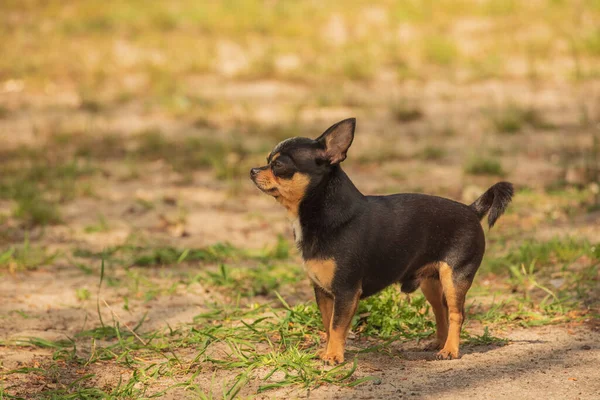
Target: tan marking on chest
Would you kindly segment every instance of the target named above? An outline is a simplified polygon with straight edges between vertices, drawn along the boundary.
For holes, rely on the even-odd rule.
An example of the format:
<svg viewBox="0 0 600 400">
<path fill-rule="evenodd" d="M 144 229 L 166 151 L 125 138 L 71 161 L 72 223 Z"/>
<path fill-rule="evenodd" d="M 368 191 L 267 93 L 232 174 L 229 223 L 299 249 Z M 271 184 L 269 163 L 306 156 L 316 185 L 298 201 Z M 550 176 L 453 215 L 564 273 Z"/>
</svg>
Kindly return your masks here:
<svg viewBox="0 0 600 400">
<path fill-rule="evenodd" d="M 300 249 L 300 245 L 302 241 L 302 228 L 300 222 L 299 217 L 295 216 L 297 217 L 290 216 L 291 223 L 293 231 L 295 242 L 298 249 Z"/>
<path fill-rule="evenodd" d="M 331 259 L 313 259 L 305 261 L 304 266 L 308 276 L 312 282 L 330 293 L 331 290 L 331 285 L 334 277 L 336 266 L 335 260 Z"/>
</svg>

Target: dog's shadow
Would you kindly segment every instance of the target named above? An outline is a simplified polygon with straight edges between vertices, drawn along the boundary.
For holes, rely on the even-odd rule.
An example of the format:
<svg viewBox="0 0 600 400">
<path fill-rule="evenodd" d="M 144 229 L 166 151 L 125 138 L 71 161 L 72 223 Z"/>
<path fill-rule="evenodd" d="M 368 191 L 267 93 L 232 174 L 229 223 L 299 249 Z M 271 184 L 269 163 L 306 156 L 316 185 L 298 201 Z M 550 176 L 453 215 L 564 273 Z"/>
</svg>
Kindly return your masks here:
<svg viewBox="0 0 600 400">
<path fill-rule="evenodd" d="M 420 342 L 419 344 L 411 343 L 394 343 L 387 345 L 378 345 L 360 348 L 356 348 L 361 346 L 356 346 L 351 353 L 358 355 L 370 353 L 388 354 L 392 356 L 396 356 L 409 361 L 433 361 L 437 360 L 437 350 L 426 349 L 427 342 Z M 482 354 L 499 349 L 503 347 L 519 343 L 538 344 L 547 343 L 543 340 L 511 340 L 506 343 L 476 344 L 463 344 L 460 349 L 461 357 L 466 355 L 475 354 Z"/>
</svg>

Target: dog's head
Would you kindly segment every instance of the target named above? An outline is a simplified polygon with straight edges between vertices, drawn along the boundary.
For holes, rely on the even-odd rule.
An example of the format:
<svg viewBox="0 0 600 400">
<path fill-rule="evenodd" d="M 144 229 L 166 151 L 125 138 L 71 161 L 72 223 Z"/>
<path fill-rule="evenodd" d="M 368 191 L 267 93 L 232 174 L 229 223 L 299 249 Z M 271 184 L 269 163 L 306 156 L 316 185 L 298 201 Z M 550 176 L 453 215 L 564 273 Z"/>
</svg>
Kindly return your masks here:
<svg viewBox="0 0 600 400">
<path fill-rule="evenodd" d="M 351 118 L 339 122 L 327 129 L 322 135 L 315 139 L 296 137 L 285 140 L 277 145 L 267 157 L 267 165 L 251 169 L 250 174 L 252 180 L 260 190 L 276 198 L 293 215 L 297 215 L 299 205 L 311 185 L 317 185 L 328 175 L 331 170 L 345 159 L 349 148 L 353 140 L 356 120 Z"/>
</svg>

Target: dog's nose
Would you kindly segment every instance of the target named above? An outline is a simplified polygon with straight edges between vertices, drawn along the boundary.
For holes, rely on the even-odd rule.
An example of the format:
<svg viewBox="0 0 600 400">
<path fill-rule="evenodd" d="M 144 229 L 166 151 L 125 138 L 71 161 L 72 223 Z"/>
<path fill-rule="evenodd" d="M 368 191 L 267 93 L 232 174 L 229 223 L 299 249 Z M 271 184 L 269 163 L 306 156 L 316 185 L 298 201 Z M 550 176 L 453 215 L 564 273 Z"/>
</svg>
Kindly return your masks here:
<svg viewBox="0 0 600 400">
<path fill-rule="evenodd" d="M 259 170 L 258 168 L 252 168 L 250 171 L 250 177 L 253 178 L 258 174 Z"/>
</svg>

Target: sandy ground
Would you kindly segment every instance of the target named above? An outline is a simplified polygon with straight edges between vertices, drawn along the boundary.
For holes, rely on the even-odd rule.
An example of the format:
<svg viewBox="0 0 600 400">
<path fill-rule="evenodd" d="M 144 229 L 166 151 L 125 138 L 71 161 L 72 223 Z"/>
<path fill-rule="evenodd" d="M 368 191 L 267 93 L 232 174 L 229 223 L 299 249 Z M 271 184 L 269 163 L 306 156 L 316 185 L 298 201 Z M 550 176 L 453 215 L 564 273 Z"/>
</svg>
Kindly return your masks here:
<svg viewBox="0 0 600 400">
<path fill-rule="evenodd" d="M 424 344 L 408 343 L 391 345 L 391 356 L 373 353 L 359 354 L 356 378 L 371 376 L 379 379 L 354 388 L 342 388 L 334 386 L 322 386 L 312 390 L 284 389 L 269 392 L 256 398 L 369 399 L 398 398 L 448 399 L 467 398 L 490 399 L 598 399 L 600 394 L 600 373 L 597 368 L 600 357 L 600 327 L 595 320 L 571 325 L 506 330 L 491 333 L 509 340 L 507 346 L 464 346 L 462 359 L 449 361 L 434 361 L 434 352 L 420 350 Z M 94 287 L 98 282 L 98 277 L 83 274 L 67 267 L 5 277 L 0 284 L 0 314 L 3 318 L 0 328 L 0 339 L 14 339 L 36 337 L 51 340 L 58 340 L 72 337 L 83 328 L 98 325 L 95 301 L 81 302 L 74 297 L 75 289 L 82 287 Z M 119 289 L 106 288 L 100 295 L 103 318 L 108 321 L 116 317 L 122 323 L 134 326 L 144 313 L 149 313 L 145 329 L 190 322 L 202 310 L 208 296 L 216 296 L 205 291 L 201 284 L 194 284 L 184 290 L 146 302 L 134 299 L 130 304 L 130 312 L 123 311 L 118 297 Z M 0 347 L 2 369 L 7 370 L 28 366 L 43 366 L 52 354 L 49 350 L 13 347 Z M 96 386 L 110 385 L 121 374 L 126 377 L 126 371 L 104 370 L 101 364 L 94 367 Z M 17 393 L 28 398 L 27 391 L 38 392 L 41 383 L 31 379 L 12 375 L 7 383 L 21 382 Z M 220 392 L 212 374 L 202 374 L 198 380 L 205 389 Z M 365 343 L 350 339 L 347 357 L 353 357 L 353 352 L 365 347 Z M 251 395 L 260 382 L 254 379 L 240 394 L 246 396 Z M 194 398 L 180 389 L 167 394 L 167 398 Z M 151 280 L 164 280 L 157 269 L 146 271 Z M 194 350 L 187 350 L 179 356 L 184 357 Z M 217 377 L 231 377 L 226 372 Z M 68 369 L 61 374 L 74 374 Z"/>
<path fill-rule="evenodd" d="M 481 193 L 497 178 L 465 176 L 462 166 L 465 158 L 479 146 L 499 148 L 510 179 L 518 185 L 536 189 L 562 176 L 555 156 L 566 141 L 576 149 L 590 144 L 588 134 L 575 128 L 581 101 L 593 117 L 598 115 L 599 82 L 592 82 L 584 89 L 561 84 L 541 86 L 534 91 L 525 84 L 492 82 L 460 88 L 444 83 L 396 88 L 408 97 L 419 97 L 427 119 L 399 127 L 389 120 L 386 100 L 395 94 L 384 91 L 368 112 L 359 112 L 359 129 L 352 158 L 392 145 L 414 155 L 425 143 L 436 143 L 449 150 L 443 161 L 429 162 L 412 158 L 387 162 L 382 165 L 351 166 L 347 171 L 365 193 L 417 190 L 448 196 L 467 202 L 473 200 L 472 193 Z M 285 389 L 266 393 L 258 398 L 345 398 L 378 399 L 390 398 L 483 399 L 600 399 L 600 334 L 597 321 L 575 325 L 560 325 L 492 332 L 510 341 L 505 347 L 465 347 L 462 359 L 450 361 L 432 361 L 434 353 L 417 351 L 417 344 L 393 345 L 394 355 L 360 354 L 356 377 L 375 376 L 381 379 L 352 389 L 326 385 L 310 391 Z M 179 185 L 177 176 L 161 161 L 145 166 L 141 178 L 131 181 L 117 179 L 119 165 L 103 165 L 109 178 L 101 177 L 93 184 L 100 189 L 94 197 L 79 198 L 62 206 L 65 224 L 31 232 L 31 240 L 52 250 L 70 254 L 75 246 L 96 250 L 121 244 L 133 234 L 153 243 L 181 247 L 200 247 L 224 241 L 246 248 L 259 248 L 274 244 L 279 233 L 291 242 L 291 233 L 285 215 L 273 200 L 259 194 L 246 179 L 241 181 L 238 194 L 232 195 L 225 183 L 216 181 L 210 172 L 195 172 L 191 185 Z M 95 298 L 99 281 L 99 264 L 92 265 L 93 274 L 85 274 L 68 258 L 55 265 L 47 265 L 35 271 L 0 276 L 0 341 L 34 336 L 51 340 L 64 339 L 98 324 Z M 52 110 L 47 100 L 28 100 L 28 113 L 18 113 L 0 123 L 0 139 L 6 147 L 42 142 L 55 126 L 90 124 L 107 130 L 116 129 L 127 134 L 151 126 L 161 126 L 167 132 L 179 132 L 186 124 L 147 117 L 131 108 L 96 116 L 73 110 Z M 149 301 L 130 299 L 129 313 L 122 310 L 123 289 L 104 286 L 100 295 L 103 319 L 117 318 L 132 326 L 147 312 L 146 330 L 190 322 L 212 295 L 199 282 Z M 532 227 L 525 236 L 547 239 L 559 234 L 600 241 L 600 214 L 596 212 L 569 219 L 546 204 L 503 218 L 507 226 Z M 491 128 L 481 129 L 482 109 L 492 104 L 503 104 L 518 94 L 528 104 L 542 108 L 551 122 L 564 127 L 564 131 L 528 132 L 515 136 L 485 135 Z M 219 87 L 202 82 L 204 92 L 225 98 L 233 93 L 239 98 L 250 92 L 252 100 L 276 116 L 279 97 L 296 98 L 298 89 L 275 83 L 261 85 L 242 83 Z M 0 371 L 42 364 L 52 355 L 48 350 L 0 346 Z M 346 107 L 332 107 L 322 110 L 306 109 L 301 112 L 301 123 L 326 125 L 353 112 Z M 143 270 L 149 279 L 163 288 L 177 281 L 177 272 L 158 268 Z M 98 386 L 113 386 L 123 371 L 110 371 L 101 364 L 94 366 Z M 27 398 L 29 390 L 40 390 L 40 384 L 11 374 L 2 384 L 19 384 L 18 394 Z M 99 209 L 110 227 L 108 232 L 87 233 L 85 227 L 97 222 Z M 440 131 L 441 120 L 460 134 L 442 140 L 431 133 Z M 350 88 L 346 90 L 365 99 L 380 88 Z M 93 294 L 91 300 L 77 300 L 76 290 L 86 288 Z M 253 396 L 259 382 L 251 382 L 241 395 Z M 300 299 L 307 300 L 308 282 L 298 289 Z M 23 231 L 14 229 L 14 243 L 23 243 Z M 212 375 L 201 377 L 203 386 L 210 391 Z M 0 201 L 0 212 L 10 212 L 12 204 Z M 151 210 L 139 206 L 139 199 L 156 204 Z M 168 396 L 174 399 L 186 397 L 186 393 L 177 390 Z M 180 224 L 174 222 L 181 210 L 185 210 L 185 221 Z M 360 343 L 350 342 L 350 350 L 362 347 Z M 505 229 L 501 223 L 489 234 Z M 117 276 L 124 271 L 106 271 Z"/>
</svg>

